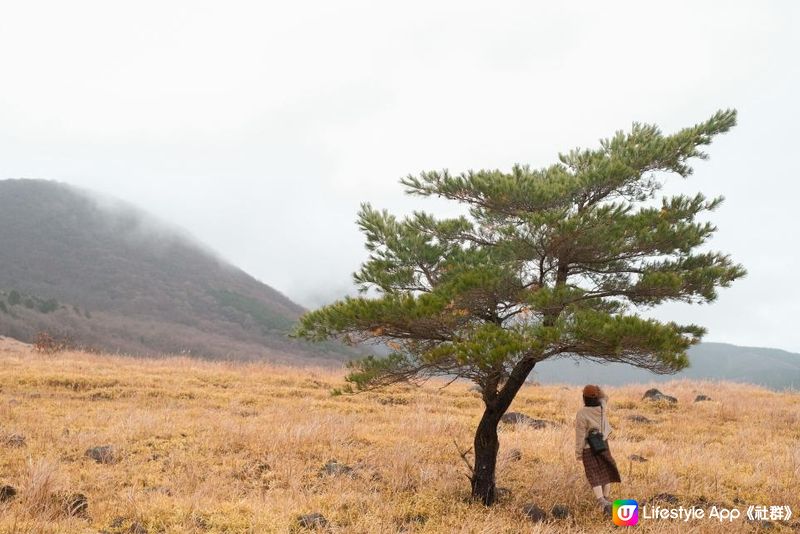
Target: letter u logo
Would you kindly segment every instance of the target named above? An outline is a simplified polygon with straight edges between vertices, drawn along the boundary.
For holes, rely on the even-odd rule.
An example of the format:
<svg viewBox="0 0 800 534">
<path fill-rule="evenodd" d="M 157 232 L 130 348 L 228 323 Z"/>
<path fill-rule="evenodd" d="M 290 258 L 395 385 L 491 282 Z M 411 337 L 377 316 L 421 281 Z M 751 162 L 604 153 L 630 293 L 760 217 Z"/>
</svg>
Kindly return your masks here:
<svg viewBox="0 0 800 534">
<path fill-rule="evenodd" d="M 614 500 L 612 517 L 614 524 L 620 526 L 630 526 L 638 524 L 638 503 L 634 500 L 627 499 L 625 500 Z"/>
</svg>

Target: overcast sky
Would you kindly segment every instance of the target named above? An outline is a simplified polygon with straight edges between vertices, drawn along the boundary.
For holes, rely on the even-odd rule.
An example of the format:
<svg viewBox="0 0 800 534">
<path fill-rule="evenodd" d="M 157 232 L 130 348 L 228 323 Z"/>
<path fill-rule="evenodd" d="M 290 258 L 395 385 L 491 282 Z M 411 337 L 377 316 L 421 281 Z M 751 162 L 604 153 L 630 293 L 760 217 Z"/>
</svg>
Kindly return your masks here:
<svg viewBox="0 0 800 534">
<path fill-rule="evenodd" d="M 750 271 L 711 306 L 664 306 L 656 316 L 708 326 L 707 340 L 800 350 L 800 291 L 798 287 L 798 114 L 800 37 L 797 2 L 487 2 L 237 2 L 167 1 L 103 2 L 9 1 L 0 3 L 0 178 L 48 178 L 90 188 L 133 203 L 184 228 L 227 259 L 306 306 L 313 307 L 352 292 L 351 274 L 366 256 L 354 218 L 362 200 L 400 214 L 421 208 L 443 215 L 455 213 L 447 203 L 403 197 L 399 177 L 432 169 L 508 168 L 516 162 L 545 167 L 560 151 L 589 146 L 636 121 L 655 122 L 668 132 L 704 120 L 719 108 L 737 107 L 740 125 L 715 143 L 688 182 L 675 177 L 669 191 L 703 192 L 728 198 L 712 219 L 720 227 L 712 247 L 730 253 Z"/>
</svg>

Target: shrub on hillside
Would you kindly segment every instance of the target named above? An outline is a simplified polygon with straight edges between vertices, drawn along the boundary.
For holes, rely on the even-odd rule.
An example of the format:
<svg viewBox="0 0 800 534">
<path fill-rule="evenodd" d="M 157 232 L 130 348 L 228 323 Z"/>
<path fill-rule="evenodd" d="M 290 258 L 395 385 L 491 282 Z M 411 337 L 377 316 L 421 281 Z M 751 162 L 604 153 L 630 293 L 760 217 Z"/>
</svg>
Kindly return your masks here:
<svg viewBox="0 0 800 534">
<path fill-rule="evenodd" d="M 59 338 L 53 336 L 46 332 L 39 332 L 34 341 L 34 349 L 35 351 L 47 354 L 53 354 L 65 351 L 73 346 L 72 340 L 66 335 Z"/>
</svg>

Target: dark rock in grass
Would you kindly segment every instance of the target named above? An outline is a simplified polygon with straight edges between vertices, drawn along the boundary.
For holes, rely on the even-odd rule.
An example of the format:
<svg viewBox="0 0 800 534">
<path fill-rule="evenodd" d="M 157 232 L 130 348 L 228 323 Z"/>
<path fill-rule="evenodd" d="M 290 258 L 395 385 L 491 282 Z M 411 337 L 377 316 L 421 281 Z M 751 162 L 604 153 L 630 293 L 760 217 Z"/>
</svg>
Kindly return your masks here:
<svg viewBox="0 0 800 534">
<path fill-rule="evenodd" d="M 88 499 L 83 493 L 74 493 L 64 497 L 64 511 L 68 516 L 84 517 L 88 515 Z"/>
<path fill-rule="evenodd" d="M 539 522 L 543 521 L 547 519 L 547 513 L 543 509 L 536 505 L 531 503 L 523 505 L 522 510 L 523 515 L 529 520 L 535 522 Z"/>
<path fill-rule="evenodd" d="M 555 519 L 564 519 L 568 518 L 571 514 L 571 509 L 566 505 L 557 504 L 552 507 L 551 512 L 551 516 Z"/>
<path fill-rule="evenodd" d="M 643 396 L 643 400 L 660 401 L 667 401 L 673 403 L 677 402 L 676 398 L 665 394 L 661 392 L 655 388 L 647 390 Z"/>
<path fill-rule="evenodd" d="M 17 494 L 17 490 L 12 486 L 8 485 L 0 486 L 0 502 L 6 502 L 12 500 Z"/>
<path fill-rule="evenodd" d="M 333 459 L 327 462 L 320 470 L 320 476 L 343 476 L 354 477 L 355 473 L 353 468 L 347 465 L 340 463 L 337 460 Z"/>
<path fill-rule="evenodd" d="M 642 456 L 636 454 L 632 454 L 628 456 L 629 457 L 627 458 L 633 462 L 643 463 L 648 461 L 648 459 Z"/>
<path fill-rule="evenodd" d="M 662 503 L 677 504 L 679 503 L 679 499 L 676 495 L 668 493 L 660 493 L 648 499 L 650 503 Z"/>
<path fill-rule="evenodd" d="M 627 417 L 628 420 L 633 422 L 645 424 L 650 424 L 654 422 L 654 421 L 642 415 L 636 414 Z"/>
<path fill-rule="evenodd" d="M 26 444 L 26 439 L 24 435 L 18 434 L 11 434 L 5 437 L 5 442 L 6 446 L 14 448 L 24 447 Z"/>
<path fill-rule="evenodd" d="M 711 397 L 708 396 L 703 394 L 698 394 L 694 400 L 694 402 L 710 401 L 712 400 Z"/>
<path fill-rule="evenodd" d="M 111 464 L 116 462 L 115 452 L 113 446 L 109 445 L 100 446 L 92 447 L 86 450 L 85 456 L 92 459 L 97 462 L 103 464 Z"/>
<path fill-rule="evenodd" d="M 514 462 L 518 461 L 522 459 L 522 453 L 520 449 L 516 448 L 512 448 L 503 456 L 506 461 Z"/>
<path fill-rule="evenodd" d="M 501 422 L 508 424 L 524 425 L 532 428 L 539 429 L 545 428 L 549 426 L 554 426 L 554 423 L 545 420 L 533 418 L 524 414 L 517 412 L 510 412 L 505 414 L 501 418 Z"/>
<path fill-rule="evenodd" d="M 308 514 L 301 515 L 297 517 L 297 524 L 302 528 L 312 529 L 317 528 L 323 528 L 328 527 L 329 523 L 323 515 L 319 513 L 312 513 Z"/>
</svg>

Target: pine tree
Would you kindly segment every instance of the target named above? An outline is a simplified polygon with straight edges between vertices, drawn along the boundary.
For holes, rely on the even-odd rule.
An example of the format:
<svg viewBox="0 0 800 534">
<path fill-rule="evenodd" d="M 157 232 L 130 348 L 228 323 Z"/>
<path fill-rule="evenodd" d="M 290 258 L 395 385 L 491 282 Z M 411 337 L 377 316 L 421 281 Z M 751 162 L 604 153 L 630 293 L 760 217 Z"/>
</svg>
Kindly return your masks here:
<svg viewBox="0 0 800 534">
<path fill-rule="evenodd" d="M 634 123 L 629 132 L 618 132 L 591 151 L 576 149 L 558 156 L 559 162 L 540 170 L 517 164 L 508 173 L 497 170 L 470 171 L 455 175 L 446 171 L 425 173 L 400 180 L 410 195 L 443 197 L 467 205 L 469 215 L 442 220 L 422 211 L 401 219 L 363 203 L 357 219 L 371 256 L 353 276 L 363 296 L 346 298 L 304 315 L 294 335 L 314 340 L 337 339 L 350 343 L 381 342 L 393 349 L 387 358 L 368 357 L 351 363 L 347 380 L 361 390 L 436 376 L 467 378 L 479 386 L 485 408 L 475 434 L 472 496 L 489 506 L 494 502 L 498 423 L 538 361 L 565 355 L 602 361 L 626 363 L 658 373 L 675 373 L 688 365 L 686 350 L 704 335 L 703 327 L 643 318 L 636 311 L 670 301 L 694 303 L 714 301 L 718 289 L 745 275 L 745 270 L 723 253 L 699 250 L 717 229 L 711 223 L 697 221 L 699 215 L 717 208 L 723 198 L 708 199 L 702 194 L 656 198 L 666 177 L 676 174 L 685 178 L 692 174 L 690 160 L 707 158 L 701 148 L 736 124 L 736 110 L 717 111 L 709 120 L 667 136 L 655 125 Z"/>
</svg>

